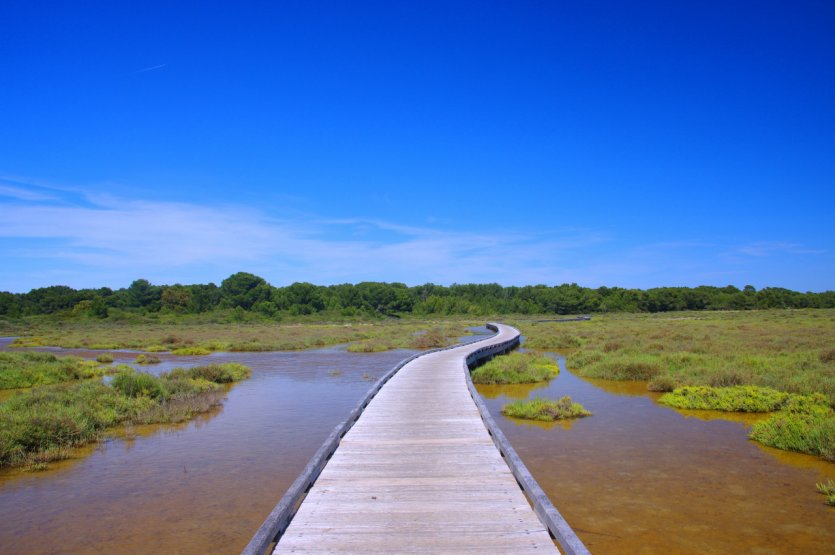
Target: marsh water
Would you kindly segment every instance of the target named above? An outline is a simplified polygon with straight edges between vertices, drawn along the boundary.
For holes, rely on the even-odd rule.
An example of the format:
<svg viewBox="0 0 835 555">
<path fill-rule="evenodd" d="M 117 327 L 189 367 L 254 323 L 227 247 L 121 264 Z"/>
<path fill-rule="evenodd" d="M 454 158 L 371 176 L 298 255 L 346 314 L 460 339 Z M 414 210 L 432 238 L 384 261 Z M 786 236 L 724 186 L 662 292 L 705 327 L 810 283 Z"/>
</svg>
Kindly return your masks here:
<svg viewBox="0 0 835 555">
<path fill-rule="evenodd" d="M 163 357 L 163 363 L 141 369 L 156 373 L 178 366 L 235 360 L 253 367 L 253 377 L 230 388 L 223 406 L 185 425 L 141 427 L 79 452 L 76 459 L 56 464 L 44 473 L 0 472 L 0 553 L 238 553 L 325 438 L 378 377 L 412 352 L 407 351 L 358 355 L 337 347 L 303 352 L 220 353 L 205 357 Z M 551 499 L 593 553 L 832 553 L 835 542 L 835 509 L 823 506 L 823 497 L 815 492 L 815 482 L 835 477 L 835 465 L 810 457 L 761 448 L 746 438 L 747 419 L 716 419 L 717 413 L 682 413 L 659 406 L 644 385 L 582 380 L 564 370 L 545 387 L 515 386 L 479 387 L 497 421 Z M 567 424 L 540 425 L 508 420 L 500 415 L 501 404 L 511 399 L 541 396 L 557 398 L 567 393 L 594 412 L 594 416 Z M 112 352 L 117 362 L 131 362 L 137 353 Z M 95 352 L 61 351 L 93 358 Z"/>
<path fill-rule="evenodd" d="M 814 457 L 767 448 L 747 439 L 747 427 L 761 416 L 711 411 L 679 411 L 657 404 L 658 394 L 647 392 L 646 383 L 581 379 L 566 370 L 564 360 L 560 359 L 561 375 L 543 386 L 477 386 L 493 416 L 538 482 L 592 553 L 608 554 L 631 553 L 752 553 L 835 554 L 835 508 L 824 505 L 824 497 L 816 492 L 815 483 L 835 478 L 835 465 Z M 500 406 L 512 400 L 537 397 L 558 398 L 566 395 L 585 406 L 594 416 L 561 423 L 528 423 L 503 417 Z"/>
</svg>

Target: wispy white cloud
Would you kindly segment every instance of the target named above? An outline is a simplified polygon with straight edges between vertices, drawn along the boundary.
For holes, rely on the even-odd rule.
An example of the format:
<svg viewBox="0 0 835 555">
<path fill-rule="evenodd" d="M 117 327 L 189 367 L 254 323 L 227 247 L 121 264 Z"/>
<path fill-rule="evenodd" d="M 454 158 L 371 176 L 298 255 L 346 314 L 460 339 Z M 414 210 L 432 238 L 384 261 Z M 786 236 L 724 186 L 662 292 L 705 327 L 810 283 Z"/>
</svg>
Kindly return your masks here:
<svg viewBox="0 0 835 555">
<path fill-rule="evenodd" d="M 664 242 L 646 242 L 592 229 L 507 229 L 491 224 L 479 229 L 457 229 L 454 222 L 445 226 L 408 225 L 383 219 L 359 218 L 324 218 L 317 215 L 276 216 L 261 209 L 242 206 L 220 206 L 125 198 L 108 194 L 79 194 L 76 189 L 47 188 L 9 180 L 0 183 L 0 254 L 7 263 L 0 271 L 0 290 L 22 290 L 59 283 L 75 286 L 123 286 L 141 276 L 157 283 L 218 281 L 241 269 L 258 274 L 277 286 L 303 280 L 321 284 L 367 281 L 401 281 L 408 284 L 441 283 L 496 282 L 507 285 L 577 283 L 594 287 L 601 285 L 644 288 L 664 285 L 737 284 L 772 285 L 821 290 L 831 287 L 827 272 L 820 270 L 818 284 L 809 285 L 808 272 L 789 277 L 798 283 L 787 282 L 778 261 L 801 254 L 820 259 L 810 267 L 830 268 L 832 263 L 821 251 L 790 242 L 758 242 L 740 247 L 714 242 L 670 239 Z"/>
<path fill-rule="evenodd" d="M 43 201 L 56 200 L 55 196 L 24 188 L 7 185 L 0 183 L 0 196 L 25 201 Z"/>
<path fill-rule="evenodd" d="M 143 73 L 160 69 L 167 66 L 167 63 L 162 63 L 164 64 L 160 64 L 140 69 L 133 72 L 135 74 Z"/>
<path fill-rule="evenodd" d="M 262 269 L 268 279 L 278 283 L 300 280 L 324 283 L 370 280 L 446 283 L 472 281 L 496 281 L 504 283 L 552 282 L 557 262 L 575 249 L 602 241 L 602 237 L 596 233 L 535 234 L 497 230 L 461 231 L 408 226 L 381 220 L 363 219 L 278 219 L 245 207 L 218 207 L 181 203 L 123 199 L 100 195 L 87 197 L 84 206 L 46 203 L 34 196 L 3 205 L 7 216 L 0 221 L 0 238 L 29 240 L 12 253 L 17 257 L 69 263 L 95 271 L 132 270 L 136 276 L 203 266 Z"/>
<path fill-rule="evenodd" d="M 817 255 L 823 254 L 827 251 L 818 249 L 812 249 L 796 243 L 777 241 L 762 241 L 739 247 L 734 253 L 754 257 L 764 257 L 782 254 Z"/>
</svg>

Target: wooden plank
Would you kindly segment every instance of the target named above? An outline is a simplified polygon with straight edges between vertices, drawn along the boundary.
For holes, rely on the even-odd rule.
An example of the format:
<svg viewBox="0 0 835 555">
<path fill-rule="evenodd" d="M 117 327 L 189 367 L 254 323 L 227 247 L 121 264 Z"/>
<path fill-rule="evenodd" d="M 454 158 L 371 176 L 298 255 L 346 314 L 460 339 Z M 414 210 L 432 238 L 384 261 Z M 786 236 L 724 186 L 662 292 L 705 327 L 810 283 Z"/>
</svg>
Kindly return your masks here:
<svg viewBox="0 0 835 555">
<path fill-rule="evenodd" d="M 547 530 L 537 517 L 492 440 L 471 397 L 462 368 L 468 355 L 486 346 L 505 342 L 515 331 L 500 325 L 498 334 L 488 341 L 429 354 L 406 363 L 379 391 L 347 434 L 317 479 L 276 546 L 274 554 L 301 552 L 353 553 L 362 552 L 464 553 L 468 552 L 497 553 L 558 552 Z"/>
</svg>

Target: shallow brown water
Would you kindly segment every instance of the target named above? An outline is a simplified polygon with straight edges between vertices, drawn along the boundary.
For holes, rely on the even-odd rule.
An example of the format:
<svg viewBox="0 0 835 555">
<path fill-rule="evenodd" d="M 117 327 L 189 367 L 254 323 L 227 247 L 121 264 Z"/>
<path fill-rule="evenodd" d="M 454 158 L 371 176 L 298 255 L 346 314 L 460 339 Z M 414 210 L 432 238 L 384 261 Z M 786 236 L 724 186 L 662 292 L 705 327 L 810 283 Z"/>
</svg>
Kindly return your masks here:
<svg viewBox="0 0 835 555">
<path fill-rule="evenodd" d="M 723 553 L 777 553 L 794 554 L 835 553 L 835 509 L 824 505 L 824 497 L 816 492 L 815 483 L 835 477 L 835 465 L 814 457 L 765 448 L 747 439 L 747 426 L 760 417 L 703 411 L 678 411 L 656 404 L 657 395 L 646 391 L 646 384 L 581 379 L 566 371 L 561 360 L 561 375 L 546 386 L 477 386 L 500 427 L 552 501 L 593 553 Z M 532 424 L 503 417 L 500 413 L 502 404 L 523 396 L 557 398 L 567 394 L 595 414 L 568 424 Z"/>
<path fill-rule="evenodd" d="M 86 450 L 93 453 L 55 466 L 52 470 L 40 473 L 9 471 L 0 474 L 0 553 L 238 553 L 332 429 L 348 413 L 373 382 L 368 375 L 378 377 L 412 352 L 408 351 L 356 355 L 336 348 L 294 353 L 233 353 L 191 358 L 181 357 L 142 369 L 155 373 L 176 366 L 235 360 L 253 367 L 252 378 L 233 387 L 221 409 L 180 426 L 152 426 L 135 430 L 137 437 L 132 440 L 113 439 Z M 128 352 L 120 357 L 124 361 L 136 357 Z M 341 375 L 329 375 L 337 369 Z"/>
</svg>

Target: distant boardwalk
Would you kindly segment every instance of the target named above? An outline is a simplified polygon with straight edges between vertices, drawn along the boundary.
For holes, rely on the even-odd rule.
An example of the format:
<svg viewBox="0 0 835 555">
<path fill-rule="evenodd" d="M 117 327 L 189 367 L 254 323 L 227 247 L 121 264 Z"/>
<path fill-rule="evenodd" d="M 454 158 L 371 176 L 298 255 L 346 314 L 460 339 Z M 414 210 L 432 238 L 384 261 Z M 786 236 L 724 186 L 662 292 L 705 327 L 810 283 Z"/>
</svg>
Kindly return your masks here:
<svg viewBox="0 0 835 555">
<path fill-rule="evenodd" d="M 429 553 L 448 552 L 497 553 L 557 553 L 547 527 L 539 520 L 490 434 L 471 395 L 463 365 L 468 356 L 491 345 L 504 345 L 518 336 L 518 330 L 498 324 L 498 333 L 485 341 L 428 354 L 408 362 L 379 391 L 341 441 L 276 545 L 275 554 L 307 552 L 346 553 Z M 568 528 L 578 550 L 568 550 L 579 554 L 586 551 Z"/>
</svg>

